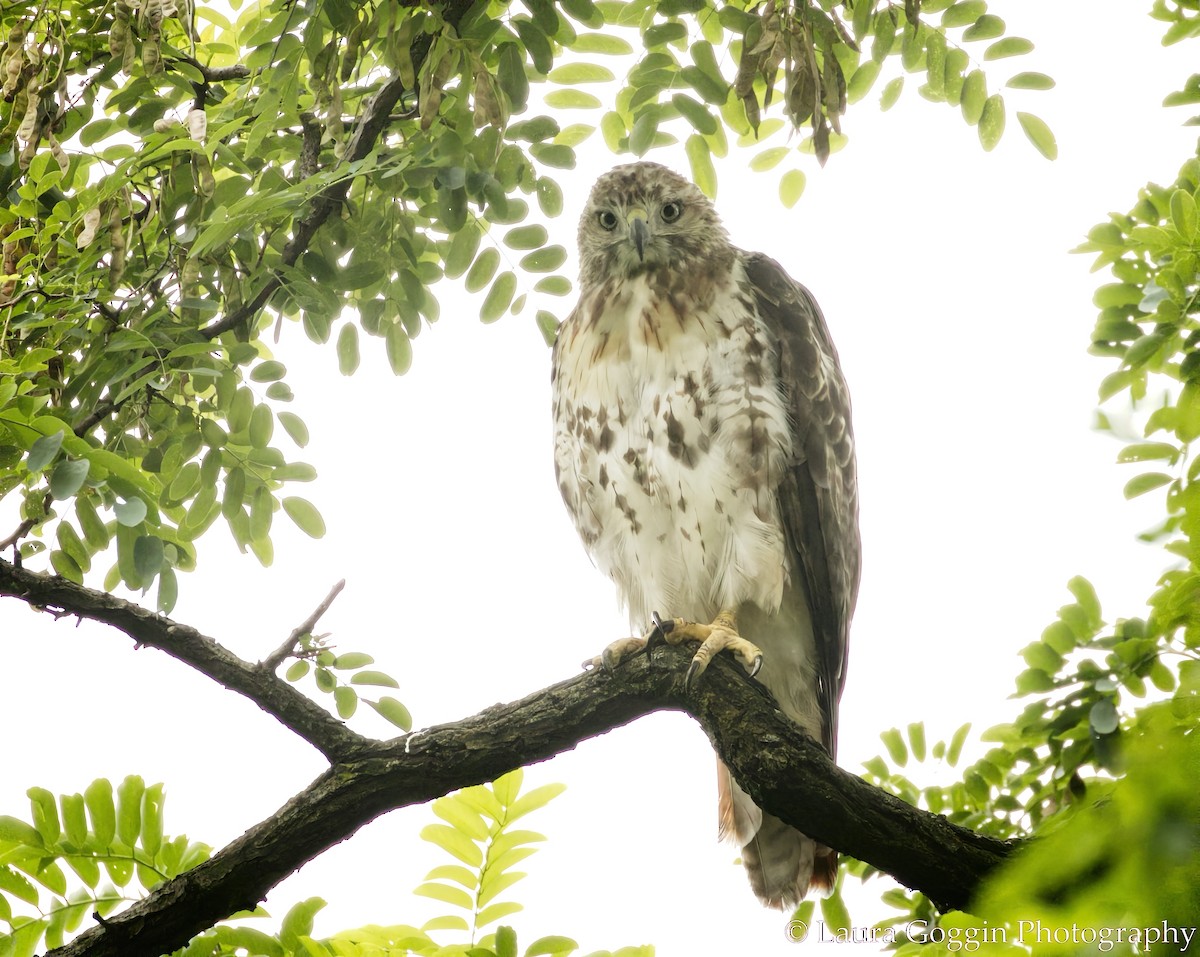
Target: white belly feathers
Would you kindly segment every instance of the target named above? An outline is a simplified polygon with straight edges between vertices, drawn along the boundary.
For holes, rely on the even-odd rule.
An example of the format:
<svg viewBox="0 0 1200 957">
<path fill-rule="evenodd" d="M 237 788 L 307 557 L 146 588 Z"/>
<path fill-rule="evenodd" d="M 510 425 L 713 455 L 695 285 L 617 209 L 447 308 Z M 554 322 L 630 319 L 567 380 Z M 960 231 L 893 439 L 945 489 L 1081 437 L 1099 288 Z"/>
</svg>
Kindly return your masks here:
<svg viewBox="0 0 1200 957">
<path fill-rule="evenodd" d="M 653 611 L 707 621 L 720 610 L 752 601 L 769 614 L 778 609 L 788 573 L 775 491 L 792 451 L 788 420 L 779 392 L 775 359 L 762 326 L 746 320 L 746 303 L 735 301 L 736 283 L 718 292 L 705 308 L 681 315 L 679 297 L 661 296 L 644 276 L 624 282 L 617 293 L 577 313 L 560 334 L 555 402 L 557 435 L 555 455 L 561 489 L 595 563 L 615 581 L 636 630 L 645 628 Z M 562 398 L 561 384 L 572 382 L 573 404 Z"/>
</svg>

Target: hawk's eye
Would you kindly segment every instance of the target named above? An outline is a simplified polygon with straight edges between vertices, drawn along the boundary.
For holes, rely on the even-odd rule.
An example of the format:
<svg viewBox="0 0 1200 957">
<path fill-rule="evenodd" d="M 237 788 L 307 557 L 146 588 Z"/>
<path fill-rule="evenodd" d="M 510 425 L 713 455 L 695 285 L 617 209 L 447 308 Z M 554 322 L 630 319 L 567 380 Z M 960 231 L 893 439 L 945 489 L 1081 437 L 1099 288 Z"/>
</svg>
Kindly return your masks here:
<svg viewBox="0 0 1200 957">
<path fill-rule="evenodd" d="M 661 210 L 661 216 L 664 222 L 669 223 L 673 223 L 681 217 L 683 209 L 682 204 L 676 201 L 671 201 L 664 204 Z"/>
<path fill-rule="evenodd" d="M 615 213 L 610 210 L 602 210 L 597 215 L 598 222 L 603 229 L 607 231 L 611 231 L 615 229 L 618 223 L 618 219 Z"/>
</svg>

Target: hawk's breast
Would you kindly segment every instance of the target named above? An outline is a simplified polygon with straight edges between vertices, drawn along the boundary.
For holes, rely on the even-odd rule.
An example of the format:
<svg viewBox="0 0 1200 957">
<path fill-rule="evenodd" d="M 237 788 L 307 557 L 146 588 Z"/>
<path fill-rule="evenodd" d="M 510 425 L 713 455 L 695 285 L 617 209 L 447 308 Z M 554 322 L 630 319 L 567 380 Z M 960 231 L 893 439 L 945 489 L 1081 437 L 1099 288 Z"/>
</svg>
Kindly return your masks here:
<svg viewBox="0 0 1200 957">
<path fill-rule="evenodd" d="M 778 382 L 776 348 L 749 299 L 739 292 L 740 264 L 723 281 L 707 276 L 690 287 L 653 272 L 588 291 L 562 328 L 554 355 L 555 464 L 563 497 L 595 563 L 615 581 L 636 627 L 644 627 L 652 610 L 707 621 L 720 610 L 752 601 L 769 613 L 778 609 L 788 571 L 775 491 L 792 452 L 788 418 Z"/>
</svg>

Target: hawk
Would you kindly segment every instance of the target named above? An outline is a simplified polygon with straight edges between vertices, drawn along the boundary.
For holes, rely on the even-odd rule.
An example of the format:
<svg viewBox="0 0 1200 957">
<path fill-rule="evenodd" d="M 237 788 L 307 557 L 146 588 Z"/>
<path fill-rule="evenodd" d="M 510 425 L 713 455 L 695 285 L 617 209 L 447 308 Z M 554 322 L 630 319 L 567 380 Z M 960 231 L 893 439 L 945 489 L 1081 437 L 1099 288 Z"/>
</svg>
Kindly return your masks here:
<svg viewBox="0 0 1200 957">
<path fill-rule="evenodd" d="M 617 167 L 601 177 L 591 191 L 579 227 L 580 299 L 556 337 L 552 371 L 556 474 L 564 502 L 594 563 L 611 577 L 636 629 L 662 610 L 674 616 L 659 631 L 670 642 L 701 641 L 687 677 L 694 681 L 715 653 L 727 649 L 770 691 L 783 711 L 835 755 L 838 704 L 846 676 L 848 629 L 857 594 L 860 558 L 856 475 L 848 391 L 826 323 L 812 295 L 770 258 L 732 246 L 711 202 L 689 181 L 659 164 L 641 162 Z M 767 906 L 791 909 L 812 888 L 830 888 L 836 876 L 836 854 L 758 808 L 718 760 L 719 834 L 737 843 L 755 895 Z M 589 664 L 610 667 L 646 644 L 646 637 L 617 640 Z"/>
</svg>

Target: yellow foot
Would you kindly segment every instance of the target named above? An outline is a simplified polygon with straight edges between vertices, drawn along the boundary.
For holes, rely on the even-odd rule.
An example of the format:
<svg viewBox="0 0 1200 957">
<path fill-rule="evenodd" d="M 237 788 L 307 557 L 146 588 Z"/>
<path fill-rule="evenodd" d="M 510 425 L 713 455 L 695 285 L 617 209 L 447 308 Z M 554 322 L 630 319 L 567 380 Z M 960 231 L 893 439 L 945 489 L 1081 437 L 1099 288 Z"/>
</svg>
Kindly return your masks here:
<svg viewBox="0 0 1200 957">
<path fill-rule="evenodd" d="M 677 618 L 664 620 L 654 613 L 654 626 L 646 636 L 623 638 L 608 645 L 600 655 L 584 662 L 583 667 L 587 669 L 603 668 L 611 672 L 620 661 L 662 640 L 675 646 L 685 641 L 699 641 L 700 646 L 693 658 L 685 677 L 685 687 L 690 690 L 696 678 L 706 670 L 713 656 L 722 651 L 728 651 L 738 659 L 752 677 L 758 673 L 762 663 L 762 652 L 755 646 L 737 633 L 735 613 L 723 610 L 712 623 L 704 624 Z"/>
<path fill-rule="evenodd" d="M 668 644 L 679 644 L 687 640 L 699 641 L 701 645 L 694 656 L 685 677 L 685 687 L 690 690 L 694 682 L 707 668 L 713 656 L 722 651 L 728 651 L 738 660 L 752 677 L 757 674 L 762 664 L 762 652 L 755 645 L 741 637 L 736 628 L 736 619 L 734 611 L 722 611 L 709 625 L 678 618 L 662 621 L 656 620 L 656 627 L 649 637 L 653 641 L 659 633 Z"/>
<path fill-rule="evenodd" d="M 627 637 L 612 642 L 604 649 L 600 655 L 584 661 L 581 666 L 588 671 L 600 668 L 610 672 L 615 669 L 619 662 L 645 647 L 647 643 L 647 638 Z"/>
</svg>

